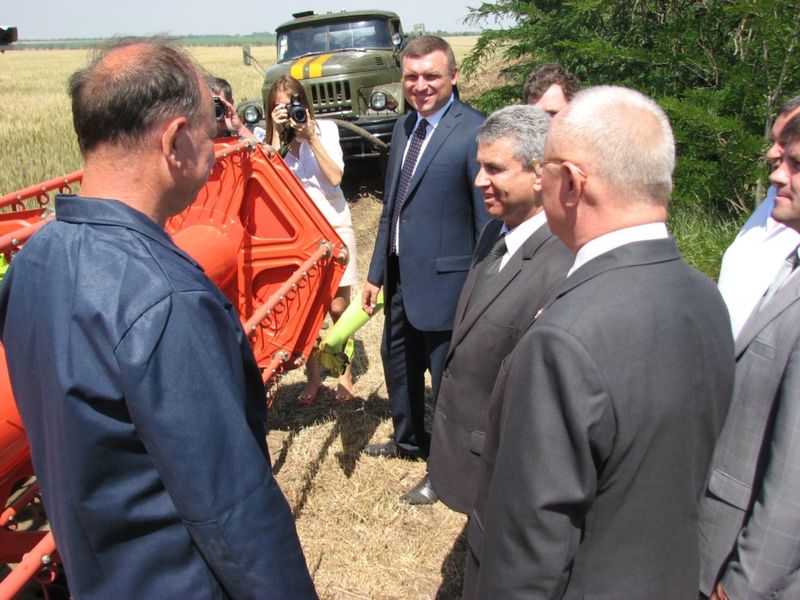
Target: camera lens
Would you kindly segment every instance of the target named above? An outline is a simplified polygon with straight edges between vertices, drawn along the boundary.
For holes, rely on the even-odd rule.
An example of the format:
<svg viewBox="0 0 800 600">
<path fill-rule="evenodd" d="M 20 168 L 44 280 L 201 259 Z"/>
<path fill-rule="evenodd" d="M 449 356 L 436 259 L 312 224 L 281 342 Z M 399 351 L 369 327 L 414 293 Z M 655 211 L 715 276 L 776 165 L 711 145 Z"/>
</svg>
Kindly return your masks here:
<svg viewBox="0 0 800 600">
<path fill-rule="evenodd" d="M 214 103 L 215 117 L 217 121 L 222 121 L 225 116 L 225 108 L 221 100 L 218 96 L 214 96 L 213 99 Z"/>
<path fill-rule="evenodd" d="M 292 100 L 285 106 L 290 119 L 299 124 L 305 123 L 307 120 L 306 106 L 300 101 L 300 94 L 292 94 Z"/>
<path fill-rule="evenodd" d="M 291 107 L 289 111 L 289 115 L 291 119 L 297 123 L 306 123 L 307 117 L 305 106 L 301 105 L 296 105 Z"/>
</svg>

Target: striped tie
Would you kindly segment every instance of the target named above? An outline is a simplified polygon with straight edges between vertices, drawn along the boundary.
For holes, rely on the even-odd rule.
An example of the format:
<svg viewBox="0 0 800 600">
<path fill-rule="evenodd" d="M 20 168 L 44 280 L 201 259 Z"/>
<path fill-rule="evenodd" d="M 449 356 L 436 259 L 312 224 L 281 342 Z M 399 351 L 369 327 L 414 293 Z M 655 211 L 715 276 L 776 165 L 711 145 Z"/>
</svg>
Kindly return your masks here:
<svg viewBox="0 0 800 600">
<path fill-rule="evenodd" d="M 507 246 L 504 236 L 501 236 L 495 243 L 489 253 L 484 260 L 479 274 L 474 286 L 468 302 L 468 306 L 477 302 L 483 294 L 487 291 L 492 280 L 499 271 L 502 260 L 507 251 Z"/>
<path fill-rule="evenodd" d="M 418 124 L 412 136 L 409 147 L 402 168 L 395 200 L 391 223 L 390 238 L 390 251 L 395 254 L 397 250 L 397 242 L 396 238 L 401 212 L 417 162 L 421 147 L 426 135 L 426 128 L 428 124 L 427 119 L 421 119 Z"/>
</svg>

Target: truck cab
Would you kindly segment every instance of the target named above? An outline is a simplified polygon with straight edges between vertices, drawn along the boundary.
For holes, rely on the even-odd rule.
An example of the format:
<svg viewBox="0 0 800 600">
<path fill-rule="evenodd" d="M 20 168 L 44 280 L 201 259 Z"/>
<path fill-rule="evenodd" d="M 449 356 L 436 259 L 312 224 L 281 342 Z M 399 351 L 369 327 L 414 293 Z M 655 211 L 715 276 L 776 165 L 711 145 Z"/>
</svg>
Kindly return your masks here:
<svg viewBox="0 0 800 600">
<path fill-rule="evenodd" d="M 268 93 L 273 82 L 283 75 L 289 75 L 302 82 L 317 117 L 336 119 L 339 123 L 341 144 L 346 158 L 379 157 L 379 150 L 361 134 L 355 132 L 361 129 L 388 145 L 396 120 L 407 111 L 401 82 L 400 53 L 407 39 L 397 13 L 377 10 L 331 12 L 320 16 L 312 12 L 296 13 L 293 19 L 277 27 L 277 63 L 266 71 L 262 87 L 262 98 L 259 107 L 256 101 L 247 101 L 237 109 L 250 127 L 257 126 L 264 121 Z"/>
</svg>

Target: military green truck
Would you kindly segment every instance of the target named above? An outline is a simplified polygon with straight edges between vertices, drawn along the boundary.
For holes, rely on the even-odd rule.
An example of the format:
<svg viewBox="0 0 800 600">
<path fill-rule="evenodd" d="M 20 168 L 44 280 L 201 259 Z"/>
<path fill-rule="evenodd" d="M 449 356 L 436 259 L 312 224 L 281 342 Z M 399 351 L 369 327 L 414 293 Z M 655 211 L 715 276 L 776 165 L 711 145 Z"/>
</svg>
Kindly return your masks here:
<svg viewBox="0 0 800 600">
<path fill-rule="evenodd" d="M 346 159 L 376 157 L 385 154 L 396 120 L 407 111 L 401 83 L 400 53 L 408 38 L 403 32 L 397 13 L 379 10 L 360 10 L 321 14 L 311 11 L 293 14 L 293 19 L 277 27 L 277 63 L 266 70 L 262 88 L 262 100 L 247 100 L 236 108 L 245 123 L 252 129 L 258 126 L 265 127 L 265 110 L 268 92 L 273 82 L 283 75 L 290 75 L 301 82 L 313 107 L 316 117 L 334 119 L 339 126 L 342 149 Z"/>
</svg>

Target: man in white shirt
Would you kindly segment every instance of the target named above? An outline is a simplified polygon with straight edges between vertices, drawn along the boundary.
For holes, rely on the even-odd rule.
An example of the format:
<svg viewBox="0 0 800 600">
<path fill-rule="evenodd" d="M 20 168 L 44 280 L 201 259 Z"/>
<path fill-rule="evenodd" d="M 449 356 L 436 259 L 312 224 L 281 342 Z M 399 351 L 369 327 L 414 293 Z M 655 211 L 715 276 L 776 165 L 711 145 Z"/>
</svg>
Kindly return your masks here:
<svg viewBox="0 0 800 600">
<path fill-rule="evenodd" d="M 736 380 L 733 400 L 713 457 L 706 490 L 700 505 L 701 593 L 713 600 L 741 600 L 754 598 L 793 599 L 800 597 L 800 510 L 797 503 L 800 480 L 800 366 L 796 358 L 800 352 L 800 278 L 797 273 L 798 249 L 796 245 L 783 256 L 783 264 L 736 339 Z M 780 135 L 781 159 L 774 162 L 770 180 L 775 188 L 772 218 L 795 231 L 800 230 L 800 114 L 785 122 Z"/>
<path fill-rule="evenodd" d="M 750 217 L 723 256 L 718 282 L 718 286 L 729 311 L 733 335 L 736 339 L 744 324 L 767 289 L 787 255 L 800 241 L 799 233 L 772 218 L 771 213 L 774 207 L 775 187 L 770 186 L 767 196 Z M 800 96 L 796 96 L 782 106 L 770 132 L 771 145 L 765 156 L 774 164 L 780 161 L 783 155 L 783 148 L 779 141 L 784 126 L 791 118 L 800 113 Z"/>
</svg>

